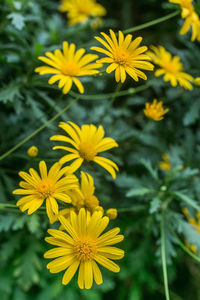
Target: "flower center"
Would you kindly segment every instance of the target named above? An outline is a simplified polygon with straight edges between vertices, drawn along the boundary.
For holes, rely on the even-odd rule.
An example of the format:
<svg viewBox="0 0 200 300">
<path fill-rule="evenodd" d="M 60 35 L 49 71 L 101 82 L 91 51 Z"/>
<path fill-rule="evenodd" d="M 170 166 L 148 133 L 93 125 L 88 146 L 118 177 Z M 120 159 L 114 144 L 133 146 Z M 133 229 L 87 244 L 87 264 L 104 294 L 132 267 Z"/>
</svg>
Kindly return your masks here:
<svg viewBox="0 0 200 300">
<path fill-rule="evenodd" d="M 75 242 L 74 247 L 74 253 L 77 258 L 81 261 L 83 261 L 92 260 L 97 252 L 97 247 L 95 242 L 87 238 L 84 238 L 80 240 Z"/>
<path fill-rule="evenodd" d="M 70 77 L 75 77 L 79 75 L 79 71 L 80 71 L 79 67 L 75 64 L 71 63 L 68 63 L 66 64 L 61 67 L 61 71 L 63 75 L 72 76 Z"/>
<path fill-rule="evenodd" d="M 99 201 L 96 196 L 92 195 L 87 195 L 89 196 L 84 199 L 85 205 L 89 210 L 93 210 L 96 206 L 99 206 Z"/>
<path fill-rule="evenodd" d="M 43 199 L 47 198 L 53 194 L 55 190 L 54 186 L 51 182 L 47 181 L 42 181 L 39 185 L 37 189 L 38 193 L 39 193 L 39 197 Z"/>
<path fill-rule="evenodd" d="M 164 69 L 166 70 L 170 73 L 175 74 L 177 73 L 177 67 L 173 64 L 170 62 L 163 62 L 163 64 L 162 64 Z"/>
<path fill-rule="evenodd" d="M 83 15 L 89 16 L 90 14 L 90 8 L 87 4 L 86 6 L 86 3 L 79 3 L 78 8 L 77 9 L 80 14 L 85 14 Z"/>
<path fill-rule="evenodd" d="M 120 65 L 125 65 L 129 63 L 130 63 L 130 54 L 126 51 L 123 49 L 117 49 L 114 54 L 114 57 L 113 57 L 116 63 Z"/>
<path fill-rule="evenodd" d="M 88 161 L 89 161 L 93 160 L 97 153 L 97 152 L 94 145 L 92 143 L 88 142 L 82 142 L 79 147 L 79 153 L 82 158 Z"/>
</svg>

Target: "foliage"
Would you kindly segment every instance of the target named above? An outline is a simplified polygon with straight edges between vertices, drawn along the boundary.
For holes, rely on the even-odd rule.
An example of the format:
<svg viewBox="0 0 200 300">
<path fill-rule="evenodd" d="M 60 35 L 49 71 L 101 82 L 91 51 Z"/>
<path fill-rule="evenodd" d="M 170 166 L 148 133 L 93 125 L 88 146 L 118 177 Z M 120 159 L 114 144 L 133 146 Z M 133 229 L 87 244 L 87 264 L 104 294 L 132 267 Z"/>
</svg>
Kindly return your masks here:
<svg viewBox="0 0 200 300">
<path fill-rule="evenodd" d="M 113 298 L 121 300 L 165 299 L 162 273 L 160 225 L 162 216 L 161 212 L 165 210 L 165 220 L 164 224 L 166 256 L 171 299 L 178 300 L 200 300 L 199 284 L 200 274 L 198 263 L 181 249 L 174 232 L 184 244 L 185 238 L 189 244 L 196 244 L 200 256 L 200 243 L 199 234 L 192 225 L 188 223 L 182 212 L 182 207 L 187 207 L 193 217 L 200 208 L 200 158 L 199 87 L 194 87 L 192 91 L 187 91 L 179 87 L 174 88 L 160 78 L 154 78 L 153 72 L 147 73 L 150 86 L 134 94 L 136 89 L 146 83 L 141 80 L 138 84 L 129 78 L 121 88 L 122 96 L 115 98 L 114 93 L 117 87 L 113 76 L 102 72 L 102 76 L 84 77 L 85 94 L 54 122 L 44 129 L 40 131 L 15 151 L 0 161 L 0 261 L 0 294 L 2 300 L 85 299 L 106 299 Z M 126 251 L 125 257 L 120 263 L 121 270 L 119 274 L 103 271 L 104 283 L 88 291 L 78 289 L 74 279 L 68 286 L 61 286 L 61 274 L 49 274 L 43 255 L 48 246 L 44 241 L 49 224 L 46 215 L 41 211 L 30 216 L 23 214 L 14 206 L 16 199 L 11 193 L 18 185 L 18 171 L 37 167 L 40 160 L 45 159 L 49 166 L 62 156 L 59 151 L 52 151 L 53 143 L 48 139 L 58 131 L 57 125 L 59 120 L 66 121 L 70 120 L 80 125 L 93 123 L 98 126 L 102 124 L 108 136 L 112 137 L 119 143 L 119 147 L 105 155 L 119 165 L 120 171 L 115 181 L 101 168 L 94 164 L 84 168 L 94 177 L 97 195 L 105 209 L 113 207 L 117 208 L 119 216 L 111 225 L 119 226 L 126 237 L 121 247 Z M 67 25 L 67 19 L 58 10 L 59 1 L 27 0 L 2 0 L 0 4 L 0 31 L 1 35 L 0 52 L 0 118 L 1 122 L 0 131 L 1 139 L 0 148 L 1 156 L 53 117 L 71 102 L 78 90 L 65 95 L 54 85 L 48 85 L 46 76 L 37 75 L 33 70 L 39 66 L 38 56 L 61 47 L 63 41 L 73 42 L 79 47 L 84 47 L 89 51 L 90 47 L 96 45 L 93 37 L 101 31 L 107 32 L 109 28 L 124 30 L 158 18 L 174 11 L 176 7 L 166 1 L 148 0 L 135 1 L 127 0 L 122 2 L 118 0 L 99 1 L 109 11 L 100 28 L 93 28 L 89 22 L 71 27 Z M 172 53 L 180 57 L 186 71 L 194 77 L 199 76 L 200 62 L 199 42 L 190 42 L 190 33 L 180 37 L 177 22 L 182 23 L 180 15 L 165 22 L 133 33 L 134 37 L 143 36 L 145 45 L 163 45 Z M 154 98 L 163 101 L 164 105 L 170 109 L 162 121 L 156 122 L 145 117 L 143 111 L 146 101 L 152 102 Z M 171 169 L 166 171 L 159 169 L 162 153 L 167 153 L 170 159 Z M 27 155 L 27 149 L 34 144 L 39 150 L 39 157 L 32 158 Z M 198 11 L 200 3 L 196 1 Z"/>
</svg>

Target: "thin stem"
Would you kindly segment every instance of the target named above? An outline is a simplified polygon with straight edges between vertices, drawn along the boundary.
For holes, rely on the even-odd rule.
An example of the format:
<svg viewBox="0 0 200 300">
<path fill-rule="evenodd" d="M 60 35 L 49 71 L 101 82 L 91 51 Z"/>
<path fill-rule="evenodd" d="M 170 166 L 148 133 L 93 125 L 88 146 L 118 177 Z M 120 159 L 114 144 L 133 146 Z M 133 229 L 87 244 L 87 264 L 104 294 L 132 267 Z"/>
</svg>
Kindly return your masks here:
<svg viewBox="0 0 200 300">
<path fill-rule="evenodd" d="M 133 27 L 123 31 L 124 34 L 133 33 L 133 32 L 141 30 L 155 25 L 166 21 L 176 16 L 180 13 L 179 11 L 175 11 L 175 12 L 169 14 L 163 17 L 150 21 L 138 26 Z"/>
<path fill-rule="evenodd" d="M 165 241 L 165 231 L 164 227 L 165 215 L 165 211 L 163 211 L 161 217 L 161 223 L 160 227 L 161 237 L 161 254 L 162 262 L 163 274 L 164 282 L 165 292 L 166 300 L 170 300 L 168 284 L 167 270 L 166 261 Z"/>
<path fill-rule="evenodd" d="M 83 100 L 104 100 L 113 97 L 114 94 L 115 94 L 116 99 L 118 97 L 129 95 L 132 95 L 138 93 L 147 89 L 153 85 L 153 84 L 156 80 L 155 79 L 151 80 L 150 80 L 145 84 L 135 88 L 130 88 L 126 90 L 117 92 L 117 93 L 110 93 L 95 95 L 79 95 L 79 94 L 72 91 L 69 92 L 69 96 L 70 95 L 73 97 L 78 97 Z M 48 85 L 42 84 L 42 86 L 40 82 L 37 82 L 36 86 L 40 86 L 58 90 L 58 87 L 55 85 Z"/>
<path fill-rule="evenodd" d="M 143 205 L 135 205 L 135 206 L 127 208 L 117 208 L 117 211 L 120 213 L 136 212 L 142 211 L 146 209 L 147 208 Z"/>
<path fill-rule="evenodd" d="M 131 141 L 131 143 L 136 142 L 145 131 L 149 124 L 150 124 L 150 120 L 147 122 L 146 122 L 145 126 L 143 128 L 136 137 L 134 137 Z"/>
<path fill-rule="evenodd" d="M 40 127 L 31 134 L 16 145 L 12 148 L 2 155 L 0 156 L 0 160 L 2 160 L 19 148 L 33 137 L 36 135 L 45 128 L 53 122 L 58 118 L 65 112 L 75 103 L 80 99 L 78 97 L 75 99 L 63 109 L 57 114 L 52 118 Z"/>
</svg>

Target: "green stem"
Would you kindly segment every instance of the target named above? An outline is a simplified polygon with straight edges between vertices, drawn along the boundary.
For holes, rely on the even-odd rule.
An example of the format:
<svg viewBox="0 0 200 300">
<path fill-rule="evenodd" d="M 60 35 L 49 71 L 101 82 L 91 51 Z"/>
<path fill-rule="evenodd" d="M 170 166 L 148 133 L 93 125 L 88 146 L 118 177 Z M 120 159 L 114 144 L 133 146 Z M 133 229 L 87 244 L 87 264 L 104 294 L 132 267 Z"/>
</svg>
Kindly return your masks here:
<svg viewBox="0 0 200 300">
<path fill-rule="evenodd" d="M 175 11 L 175 12 L 169 14 L 163 17 L 156 19 L 152 21 L 147 22 L 141 25 L 133 27 L 123 31 L 124 34 L 133 33 L 133 32 L 141 30 L 155 25 L 161 23 L 170 19 L 176 16 L 180 13 L 179 11 Z"/>
<path fill-rule="evenodd" d="M 40 127 L 31 134 L 16 145 L 12 148 L 2 155 L 0 156 L 0 160 L 2 160 L 19 148 L 33 137 L 36 135 L 45 128 L 53 122 L 58 118 L 65 112 L 75 103 L 80 99 L 78 97 L 75 99 L 63 109 L 57 114 L 52 118 Z"/>
<path fill-rule="evenodd" d="M 69 92 L 69 96 L 70 95 L 73 97 L 78 97 L 83 100 L 104 100 L 113 97 L 114 94 L 115 94 L 116 99 L 118 97 L 129 95 L 132 95 L 138 93 L 147 89 L 153 85 L 153 84 L 156 80 L 154 79 L 152 80 L 150 80 L 145 84 L 135 88 L 130 88 L 126 90 L 117 92 L 117 93 L 111 93 L 95 95 L 81 95 L 72 91 Z M 40 82 L 36 82 L 38 83 L 34 85 L 36 86 L 40 86 L 58 90 L 58 87 L 55 85 L 49 85 L 41 84 Z"/>
<path fill-rule="evenodd" d="M 150 121 L 146 122 L 145 126 L 143 128 L 136 137 L 135 137 L 131 140 L 131 144 L 132 143 L 138 140 L 142 134 L 143 134 L 150 123 L 152 121 L 148 120 Z"/>
<path fill-rule="evenodd" d="M 141 211 L 146 210 L 146 207 L 143 205 L 135 205 L 135 206 L 127 208 L 117 208 L 117 211 L 120 213 L 137 212 Z"/>
<path fill-rule="evenodd" d="M 165 211 L 163 210 L 161 217 L 161 223 L 160 227 L 161 237 L 161 254 L 162 262 L 163 274 L 164 282 L 165 292 L 166 300 L 170 300 L 168 284 L 167 269 L 166 260 L 165 243 L 165 232 L 164 225 L 165 215 Z"/>
</svg>

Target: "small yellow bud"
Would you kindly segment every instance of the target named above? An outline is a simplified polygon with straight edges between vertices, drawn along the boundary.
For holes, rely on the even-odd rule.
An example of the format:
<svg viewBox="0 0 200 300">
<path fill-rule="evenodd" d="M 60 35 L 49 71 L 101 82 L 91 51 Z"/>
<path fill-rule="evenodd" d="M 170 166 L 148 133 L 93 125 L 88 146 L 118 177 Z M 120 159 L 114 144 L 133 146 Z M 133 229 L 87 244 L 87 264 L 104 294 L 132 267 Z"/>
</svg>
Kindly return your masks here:
<svg viewBox="0 0 200 300">
<path fill-rule="evenodd" d="M 27 150 L 27 154 L 31 157 L 36 157 L 37 156 L 39 151 L 37 147 L 36 146 L 32 146 Z"/>
<path fill-rule="evenodd" d="M 194 79 L 194 83 L 196 86 L 200 86 L 200 77 L 198 77 Z"/>
<path fill-rule="evenodd" d="M 116 219 L 118 214 L 117 211 L 117 209 L 113 208 L 111 208 L 107 210 L 106 213 L 106 214 L 109 218 L 110 219 Z"/>
</svg>

